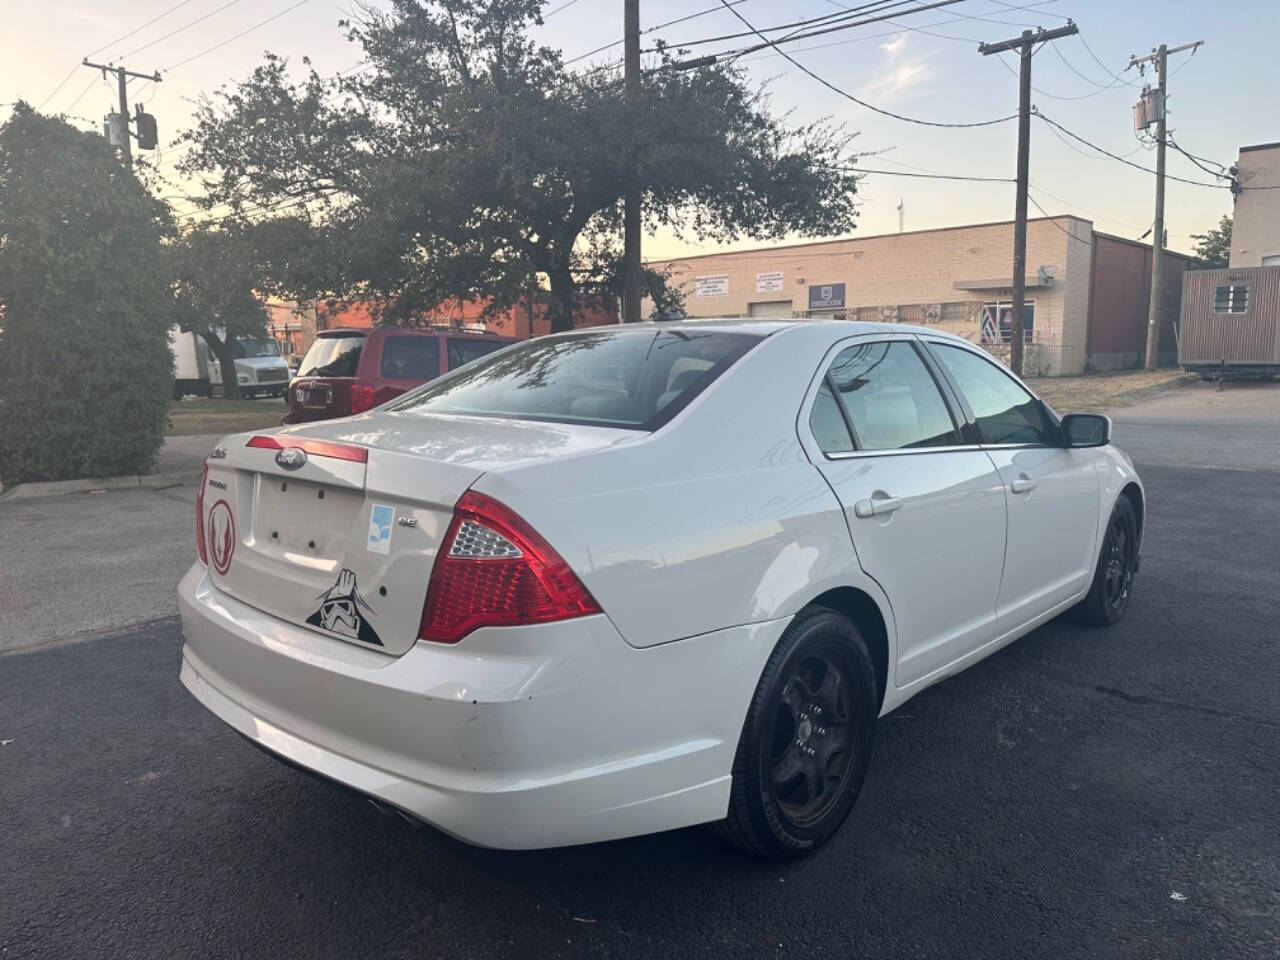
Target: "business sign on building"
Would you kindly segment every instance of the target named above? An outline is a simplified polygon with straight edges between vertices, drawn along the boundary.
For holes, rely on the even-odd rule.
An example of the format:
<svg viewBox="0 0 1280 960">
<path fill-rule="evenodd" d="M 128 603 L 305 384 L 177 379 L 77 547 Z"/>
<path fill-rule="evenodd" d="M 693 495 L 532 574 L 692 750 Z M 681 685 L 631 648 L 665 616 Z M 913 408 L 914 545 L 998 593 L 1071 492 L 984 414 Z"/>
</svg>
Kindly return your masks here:
<svg viewBox="0 0 1280 960">
<path fill-rule="evenodd" d="M 808 307 L 810 311 L 820 310 L 841 309 L 845 308 L 845 283 L 835 283 L 833 284 L 820 284 L 810 285 L 808 289 L 809 295 Z"/>
<path fill-rule="evenodd" d="M 756 292 L 762 293 L 767 292 L 778 292 L 784 290 L 783 273 L 780 271 L 756 273 Z"/>
<path fill-rule="evenodd" d="M 717 275 L 713 276 L 702 276 L 696 277 L 696 288 L 695 297 L 700 298 L 721 297 L 729 295 L 729 280 L 728 275 Z"/>
</svg>

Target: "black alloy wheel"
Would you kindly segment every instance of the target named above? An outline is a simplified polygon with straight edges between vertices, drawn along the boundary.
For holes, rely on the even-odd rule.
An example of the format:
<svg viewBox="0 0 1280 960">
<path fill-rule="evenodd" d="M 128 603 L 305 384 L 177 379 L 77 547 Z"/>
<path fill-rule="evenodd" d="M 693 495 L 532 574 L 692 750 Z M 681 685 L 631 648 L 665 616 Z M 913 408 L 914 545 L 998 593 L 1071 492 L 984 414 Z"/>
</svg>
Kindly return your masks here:
<svg viewBox="0 0 1280 960">
<path fill-rule="evenodd" d="M 804 827 L 820 821 L 838 799 L 853 767 L 849 762 L 859 730 L 853 721 L 850 702 L 852 669 L 846 652 L 835 643 L 800 662 L 784 687 L 776 708 L 770 740 L 769 774 L 779 811 L 794 826 Z"/>
<path fill-rule="evenodd" d="M 1129 604 L 1138 563 L 1138 529 L 1135 510 L 1130 500 L 1123 495 L 1118 498 L 1108 521 L 1089 593 L 1071 612 L 1074 619 L 1089 625 L 1106 626 L 1118 622 L 1123 616 Z"/>
<path fill-rule="evenodd" d="M 780 638 L 766 665 L 749 709 L 734 761 L 728 818 L 712 826 L 723 838 L 757 853 L 775 857 L 798 857 L 817 849 L 833 835 L 853 808 L 869 762 L 880 699 L 879 682 L 865 641 L 859 629 L 840 613 L 815 606 L 798 614 Z"/>
</svg>

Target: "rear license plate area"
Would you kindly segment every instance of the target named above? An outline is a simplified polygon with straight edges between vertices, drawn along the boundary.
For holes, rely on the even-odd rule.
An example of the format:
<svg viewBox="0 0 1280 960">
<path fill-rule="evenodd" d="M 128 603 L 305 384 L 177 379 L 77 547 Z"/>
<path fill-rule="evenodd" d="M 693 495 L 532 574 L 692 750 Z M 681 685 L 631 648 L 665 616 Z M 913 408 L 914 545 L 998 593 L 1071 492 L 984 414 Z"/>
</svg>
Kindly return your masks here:
<svg viewBox="0 0 1280 960">
<path fill-rule="evenodd" d="M 298 388 L 297 395 L 300 403 L 306 407 L 321 408 L 329 406 L 332 402 L 333 397 L 331 388 Z"/>
<path fill-rule="evenodd" d="M 324 561 L 335 563 L 343 557 L 353 535 L 354 524 L 363 506 L 363 494 L 331 486 L 265 474 L 257 474 L 253 527 L 254 538 L 260 549 L 279 557 L 299 561 Z"/>
</svg>

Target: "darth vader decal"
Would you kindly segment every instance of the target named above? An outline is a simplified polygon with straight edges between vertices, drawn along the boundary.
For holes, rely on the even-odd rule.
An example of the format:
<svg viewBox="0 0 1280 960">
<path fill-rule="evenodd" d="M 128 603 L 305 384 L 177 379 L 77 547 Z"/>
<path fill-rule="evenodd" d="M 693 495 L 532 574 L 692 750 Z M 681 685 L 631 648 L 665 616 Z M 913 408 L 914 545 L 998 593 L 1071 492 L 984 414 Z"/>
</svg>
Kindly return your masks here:
<svg viewBox="0 0 1280 960">
<path fill-rule="evenodd" d="M 335 585 L 321 595 L 319 609 L 306 619 L 307 623 L 340 636 L 379 646 L 384 646 L 370 622 L 372 610 L 359 594 L 355 574 L 345 567 L 340 573 Z"/>
</svg>

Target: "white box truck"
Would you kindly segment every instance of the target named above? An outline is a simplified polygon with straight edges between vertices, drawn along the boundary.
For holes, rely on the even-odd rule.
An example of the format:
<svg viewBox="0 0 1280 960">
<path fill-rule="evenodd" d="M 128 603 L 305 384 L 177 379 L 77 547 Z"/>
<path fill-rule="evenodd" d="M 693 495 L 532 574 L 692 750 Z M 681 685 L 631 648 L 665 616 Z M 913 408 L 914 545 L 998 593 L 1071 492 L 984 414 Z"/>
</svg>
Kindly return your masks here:
<svg viewBox="0 0 1280 960">
<path fill-rule="evenodd" d="M 237 338 L 234 343 L 236 375 L 242 397 L 266 396 L 284 397 L 290 377 L 290 371 L 273 337 Z M 170 344 L 174 359 L 174 382 L 173 391 L 175 399 L 190 394 L 210 396 L 224 384 L 219 362 L 202 336 L 193 332 L 182 332 L 176 324 L 170 331 Z"/>
</svg>

